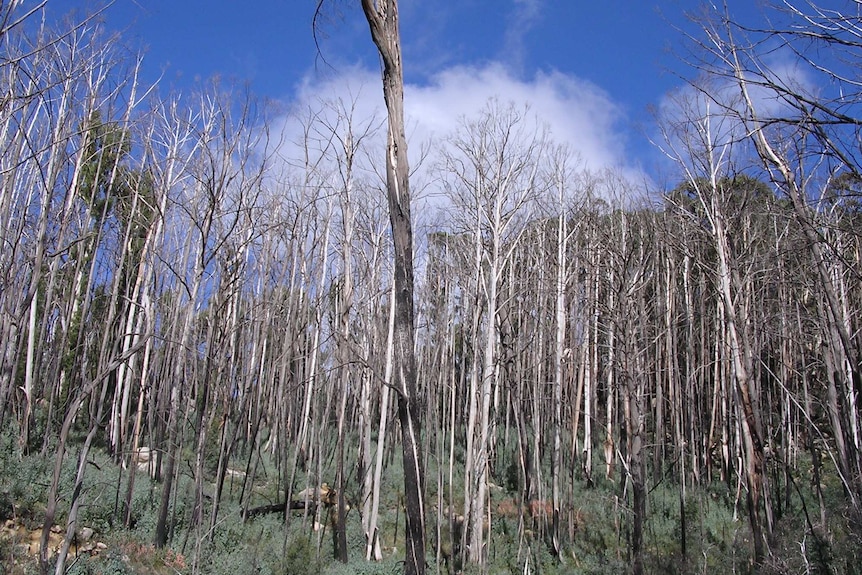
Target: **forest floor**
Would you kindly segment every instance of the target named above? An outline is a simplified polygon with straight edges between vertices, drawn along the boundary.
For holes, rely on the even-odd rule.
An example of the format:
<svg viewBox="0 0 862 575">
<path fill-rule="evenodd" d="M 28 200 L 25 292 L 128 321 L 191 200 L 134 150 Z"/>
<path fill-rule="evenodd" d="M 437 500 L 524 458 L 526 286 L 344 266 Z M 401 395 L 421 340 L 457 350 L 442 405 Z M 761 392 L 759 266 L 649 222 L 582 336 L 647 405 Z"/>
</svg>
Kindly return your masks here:
<svg viewBox="0 0 862 575">
<path fill-rule="evenodd" d="M 194 486 L 190 465 L 182 470 L 172 517 L 174 526 L 168 547 L 160 549 L 152 545 L 161 485 L 138 472 L 132 499 L 133 528 L 123 528 L 120 516 L 129 472 L 114 464 L 105 451 L 91 450 L 79 523 L 65 564 L 70 575 L 271 575 L 399 573 L 403 568 L 404 519 L 397 468 L 387 474 L 386 495 L 381 507 L 380 527 L 383 561 L 367 563 L 360 513 L 355 504 L 347 514 L 348 564 L 333 559 L 333 532 L 323 505 L 317 516 L 294 511 L 286 523 L 282 513 L 262 513 L 243 522 L 239 499 L 242 477 L 228 478 L 217 524 L 189 528 Z M 750 573 L 751 546 L 744 499 L 726 485 L 689 486 L 683 502 L 678 486 L 668 480 L 651 485 L 645 534 L 645 566 L 647 573 Z M 601 478 L 574 495 L 562 553 L 554 555 L 548 538 L 534 525 L 519 534 L 518 519 L 502 512 L 491 521 L 486 573 L 625 573 L 629 567 L 628 546 L 630 514 L 625 491 L 618 483 Z M 810 482 L 777 492 L 780 501 L 767 561 L 760 573 L 860 573 L 859 525 L 840 506 L 840 489 L 828 479 L 824 486 L 829 522 L 822 526 L 818 504 L 803 493 L 811 491 Z M 0 574 L 27 575 L 39 573 L 38 554 L 53 458 L 19 454 L 7 434 L 0 449 Z M 437 521 L 437 495 L 431 487 L 428 494 L 428 573 L 450 573 L 449 547 L 435 543 L 448 540 L 448 521 Z M 50 563 L 63 540 L 67 508 L 76 469 L 74 449 L 63 468 L 59 516 L 49 535 Z M 277 476 L 263 473 L 254 485 L 254 505 L 274 505 L 278 500 Z M 502 490 L 497 496 L 502 502 L 517 496 Z M 469 565 L 463 573 L 484 572 Z M 354 501 L 355 486 L 345 493 Z"/>
</svg>

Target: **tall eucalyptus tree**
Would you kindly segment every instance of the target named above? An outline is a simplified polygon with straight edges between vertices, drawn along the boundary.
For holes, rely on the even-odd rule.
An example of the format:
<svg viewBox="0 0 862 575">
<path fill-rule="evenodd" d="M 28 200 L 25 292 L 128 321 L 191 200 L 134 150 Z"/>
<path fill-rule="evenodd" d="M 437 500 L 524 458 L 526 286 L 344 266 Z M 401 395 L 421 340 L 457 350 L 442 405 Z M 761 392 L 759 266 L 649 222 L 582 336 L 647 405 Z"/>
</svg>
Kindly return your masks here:
<svg viewBox="0 0 862 575">
<path fill-rule="evenodd" d="M 360 0 L 369 25 L 372 39 L 378 50 L 381 60 L 384 99 L 388 115 L 387 134 L 386 174 L 390 221 L 394 246 L 395 307 L 394 344 L 395 387 L 399 396 L 398 412 L 401 428 L 407 527 L 407 549 L 404 571 L 406 575 L 425 573 L 425 533 L 424 470 L 420 452 L 422 421 L 422 409 L 417 390 L 415 352 L 413 243 L 410 183 L 404 117 L 404 82 L 397 0 Z"/>
<path fill-rule="evenodd" d="M 474 308 L 473 327 L 482 329 L 473 335 L 482 340 L 474 343 L 477 353 L 470 372 L 469 413 L 467 426 L 464 495 L 464 516 L 470 529 L 464 532 L 464 549 L 469 551 L 469 560 L 482 565 L 486 561 L 487 504 L 490 475 L 496 443 L 496 422 L 502 394 L 500 387 L 500 356 L 501 334 L 500 325 L 501 287 L 513 254 L 531 216 L 530 207 L 543 194 L 542 157 L 548 146 L 547 135 L 542 128 L 532 124 L 533 119 L 527 111 L 490 101 L 475 120 L 467 120 L 461 133 L 454 136 L 444 154 L 448 193 L 454 205 L 468 215 L 461 224 L 472 243 L 476 298 L 483 303 Z"/>
<path fill-rule="evenodd" d="M 771 182 L 790 201 L 797 223 L 805 233 L 807 248 L 818 279 L 818 297 L 822 299 L 821 327 L 826 347 L 829 416 L 836 447 L 838 469 L 854 507 L 862 506 L 862 462 L 858 456 L 862 441 L 862 418 L 858 400 L 862 379 L 859 337 L 859 317 L 846 304 L 846 278 L 859 279 L 846 259 L 834 256 L 841 251 L 833 235 L 821 232 L 832 225 L 830 212 L 814 199 L 826 196 L 831 183 L 843 173 L 858 177 L 862 163 L 858 107 L 862 99 L 858 79 L 862 32 L 855 2 L 829 8 L 817 2 L 790 0 L 769 10 L 770 22 L 766 27 L 752 27 L 737 20 L 727 7 L 710 11 L 699 21 L 703 37 L 689 37 L 700 53 L 694 66 L 724 92 L 732 88 L 739 97 L 729 102 L 718 99 L 715 103 L 744 126 L 744 133 Z M 798 69 L 791 73 L 769 60 L 776 49 L 791 54 Z"/>
</svg>

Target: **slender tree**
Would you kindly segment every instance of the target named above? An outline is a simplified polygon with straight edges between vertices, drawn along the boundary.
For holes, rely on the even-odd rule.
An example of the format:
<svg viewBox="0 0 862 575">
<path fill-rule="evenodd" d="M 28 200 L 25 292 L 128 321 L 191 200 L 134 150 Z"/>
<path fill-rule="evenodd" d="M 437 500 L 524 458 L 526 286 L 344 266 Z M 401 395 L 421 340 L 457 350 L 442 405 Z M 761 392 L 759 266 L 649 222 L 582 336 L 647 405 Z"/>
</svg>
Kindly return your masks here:
<svg viewBox="0 0 862 575">
<path fill-rule="evenodd" d="M 413 246 L 407 141 L 405 136 L 403 99 L 404 85 L 397 0 L 361 0 L 363 10 L 369 25 L 372 39 L 378 50 L 381 60 L 384 99 L 388 115 L 386 162 L 386 175 L 390 220 L 394 245 L 395 316 L 394 335 L 394 384 L 398 394 L 398 416 L 401 427 L 405 493 L 407 547 L 404 571 L 406 575 L 422 575 L 425 571 L 425 535 L 424 468 L 421 453 L 422 408 L 418 394 L 414 350 L 414 293 Z"/>
<path fill-rule="evenodd" d="M 810 199 L 825 196 L 832 180 L 842 172 L 858 176 L 862 164 L 860 151 L 858 105 L 862 98 L 856 78 L 862 37 L 857 6 L 825 7 L 816 2 L 788 0 L 770 12 L 770 25 L 755 29 L 734 18 L 727 5 L 715 8 L 698 21 L 704 38 L 690 38 L 699 50 L 699 60 L 693 63 L 697 70 L 707 75 L 725 93 L 730 86 L 739 96 L 730 100 L 706 94 L 727 115 L 743 125 L 746 138 L 774 186 L 789 200 L 797 223 L 806 236 L 806 246 L 818 280 L 818 295 L 823 299 L 821 326 L 826 347 L 828 411 L 837 453 L 838 470 L 854 507 L 862 506 L 862 460 L 857 456 L 862 442 L 858 396 L 862 379 L 857 334 L 847 328 L 853 321 L 848 307 L 842 303 L 842 279 L 849 272 L 841 258 L 833 260 L 830 255 L 841 251 L 821 229 L 829 223 L 830 215 Z M 815 82 L 800 81 L 800 76 L 785 73 L 769 62 L 769 56 L 778 48 L 794 54 L 803 74 L 811 74 Z M 774 96 L 781 106 L 768 104 Z"/>
</svg>

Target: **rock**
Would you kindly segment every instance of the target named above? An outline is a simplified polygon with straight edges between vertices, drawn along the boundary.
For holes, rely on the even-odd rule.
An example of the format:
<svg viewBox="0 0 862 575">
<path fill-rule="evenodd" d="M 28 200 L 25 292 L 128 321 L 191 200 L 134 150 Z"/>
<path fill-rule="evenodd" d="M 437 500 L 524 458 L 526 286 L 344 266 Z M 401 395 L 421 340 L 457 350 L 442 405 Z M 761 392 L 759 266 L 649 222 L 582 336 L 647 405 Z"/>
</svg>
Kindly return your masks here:
<svg viewBox="0 0 862 575">
<path fill-rule="evenodd" d="M 94 533 L 94 529 L 87 527 L 82 527 L 78 533 L 78 539 L 83 542 L 89 541 L 93 537 Z"/>
<path fill-rule="evenodd" d="M 154 454 L 152 448 L 145 446 L 139 448 L 135 453 L 134 451 L 132 458 L 135 463 L 144 463 L 148 462 L 152 459 Z"/>
<path fill-rule="evenodd" d="M 233 468 L 227 468 L 226 471 L 226 476 L 229 477 L 233 477 L 242 478 L 246 476 L 246 475 L 245 471 L 241 470 L 231 469 Z"/>
</svg>

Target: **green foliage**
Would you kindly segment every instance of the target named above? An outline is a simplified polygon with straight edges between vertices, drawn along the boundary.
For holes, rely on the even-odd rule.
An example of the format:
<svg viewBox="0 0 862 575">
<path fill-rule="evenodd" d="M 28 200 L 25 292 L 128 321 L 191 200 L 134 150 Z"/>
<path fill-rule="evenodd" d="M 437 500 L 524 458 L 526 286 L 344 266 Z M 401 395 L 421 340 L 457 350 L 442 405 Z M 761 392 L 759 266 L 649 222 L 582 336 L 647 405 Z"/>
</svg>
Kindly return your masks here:
<svg viewBox="0 0 862 575">
<path fill-rule="evenodd" d="M 236 492 L 226 490 L 216 527 L 210 531 L 208 506 L 198 528 L 189 529 L 192 489 L 191 470 L 182 471 L 172 514 L 178 518 L 170 548 L 160 550 L 151 546 L 160 488 L 138 472 L 131 506 L 136 525 L 129 531 L 121 529 L 127 477 L 101 449 L 93 449 L 89 457 L 79 523 L 94 529 L 109 548 L 97 555 L 70 556 L 68 563 L 71 575 L 184 575 L 196 568 L 201 575 L 376 574 L 400 573 L 403 568 L 404 520 L 401 497 L 400 457 L 393 457 L 383 487 L 379 522 L 385 559 L 378 563 L 365 561 L 365 540 L 355 499 L 347 516 L 348 564 L 341 564 L 333 558 L 332 525 L 315 532 L 296 515 L 286 528 L 279 513 L 264 515 L 243 523 Z M 629 566 L 628 544 L 631 526 L 630 494 L 598 473 L 591 486 L 579 480 L 573 485 L 567 518 L 573 522 L 572 530 L 564 529 L 561 556 L 554 555 L 550 540 L 538 526 L 528 526 L 529 533 L 519 536 L 517 517 L 495 517 L 492 522 L 485 573 L 600 574 L 625 572 Z M 644 564 L 647 572 L 684 574 L 749 571 L 750 533 L 743 509 L 725 484 L 688 487 L 685 508 L 686 555 L 682 554 L 682 533 L 679 486 L 667 479 L 649 487 L 644 535 Z M 855 573 L 862 562 L 862 521 L 842 503 L 841 487 L 828 470 L 823 482 L 829 522 L 812 532 L 804 516 L 801 495 L 811 515 L 819 519 L 817 499 L 811 490 L 797 491 L 778 519 L 763 573 Z M 52 460 L 36 456 L 20 456 L 15 435 L 8 431 L 0 441 L 0 514 L 26 521 L 35 530 L 41 526 Z M 63 523 L 77 462 L 74 445 L 64 463 L 58 523 Z M 271 462 L 262 461 L 268 474 L 260 474 L 256 497 L 279 495 Z M 434 517 L 429 517 L 428 565 L 434 570 L 436 555 L 432 540 Z M 9 540 L 0 540 L 2 567 L 12 551 Z M 350 500 L 356 497 L 356 478 L 349 478 L 347 491 Z M 516 498 L 517 492 L 507 489 L 491 498 Z M 436 500 L 437 484 L 428 487 L 429 498 Z M 464 573 L 481 572 L 473 566 L 465 565 Z M 437 477 L 433 467 L 428 476 Z"/>
<path fill-rule="evenodd" d="M 283 557 L 274 565 L 273 575 L 312 575 L 320 572 L 321 563 L 314 546 L 309 537 L 303 536 L 296 536 L 291 539 L 286 548 Z"/>
<path fill-rule="evenodd" d="M 36 456 L 21 457 L 14 439 L 10 437 L 2 442 L 5 443 L 8 439 L 10 445 L 16 445 L 16 447 L 2 450 L 0 457 L 0 467 L 3 471 L 0 475 L 0 520 L 13 519 L 18 519 L 30 526 L 35 526 L 41 519 L 40 515 L 44 513 L 45 501 L 43 493 L 47 488 L 50 475 L 50 459 Z"/>
<path fill-rule="evenodd" d="M 105 122 L 100 111 L 93 111 L 82 127 L 84 138 L 84 162 L 82 166 L 79 187 L 80 195 L 87 203 L 94 218 L 99 219 L 105 211 L 110 210 L 115 200 L 114 196 L 125 191 L 126 186 L 118 176 L 123 172 L 120 164 L 130 151 L 129 133 L 114 122 Z"/>
<path fill-rule="evenodd" d="M 124 556 L 118 549 L 109 550 L 103 557 L 82 557 L 72 562 L 68 570 L 68 575 L 139 575 L 129 563 L 128 557 Z"/>
<path fill-rule="evenodd" d="M 345 564 L 333 561 L 321 572 L 324 575 L 398 575 L 403 572 L 403 563 L 391 559 L 380 562 L 366 562 L 363 557 L 352 560 Z"/>
</svg>

